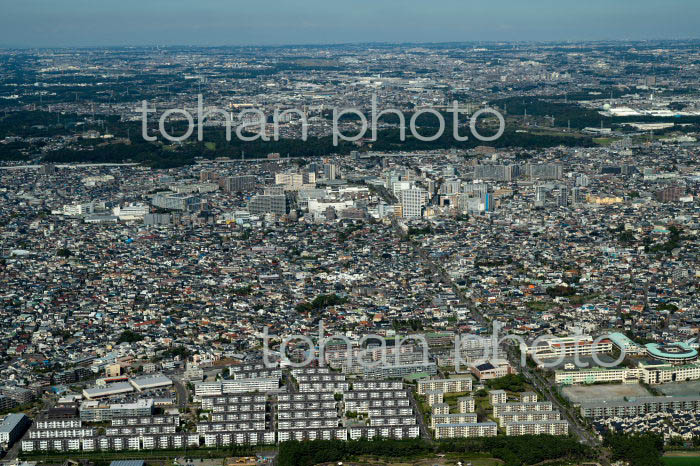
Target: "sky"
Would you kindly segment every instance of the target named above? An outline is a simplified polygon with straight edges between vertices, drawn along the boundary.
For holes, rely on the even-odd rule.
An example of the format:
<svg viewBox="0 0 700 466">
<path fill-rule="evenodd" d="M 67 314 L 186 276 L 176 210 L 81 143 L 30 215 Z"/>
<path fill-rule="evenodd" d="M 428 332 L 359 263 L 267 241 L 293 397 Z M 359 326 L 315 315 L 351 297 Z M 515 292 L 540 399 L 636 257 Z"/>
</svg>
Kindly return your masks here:
<svg viewBox="0 0 700 466">
<path fill-rule="evenodd" d="M 700 37 L 700 1 L 693 0 L 343 0 L 20 0 L 0 0 L 0 47 L 49 47 L 169 45 L 263 45 L 356 43 L 361 42 L 393 42 L 525 41 L 683 39 Z"/>
</svg>

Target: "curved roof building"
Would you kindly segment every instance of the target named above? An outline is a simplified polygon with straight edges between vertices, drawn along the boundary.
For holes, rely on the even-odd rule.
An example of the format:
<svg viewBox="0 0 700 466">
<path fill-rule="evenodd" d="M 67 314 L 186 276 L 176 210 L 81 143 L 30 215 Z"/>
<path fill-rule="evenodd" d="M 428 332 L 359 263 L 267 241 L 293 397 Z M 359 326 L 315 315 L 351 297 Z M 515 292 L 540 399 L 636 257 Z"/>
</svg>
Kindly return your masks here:
<svg viewBox="0 0 700 466">
<path fill-rule="evenodd" d="M 681 342 L 674 343 L 666 343 L 664 344 L 652 343 L 645 345 L 648 354 L 654 358 L 663 361 L 675 363 L 684 363 L 696 360 L 698 357 L 698 351 L 690 347 L 687 343 Z"/>
</svg>

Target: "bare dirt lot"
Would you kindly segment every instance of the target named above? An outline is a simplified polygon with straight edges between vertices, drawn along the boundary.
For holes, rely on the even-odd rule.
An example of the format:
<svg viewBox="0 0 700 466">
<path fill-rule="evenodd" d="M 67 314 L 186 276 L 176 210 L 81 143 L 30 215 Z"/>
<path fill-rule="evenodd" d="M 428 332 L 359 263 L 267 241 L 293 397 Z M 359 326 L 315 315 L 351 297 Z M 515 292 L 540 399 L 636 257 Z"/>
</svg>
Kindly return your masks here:
<svg viewBox="0 0 700 466">
<path fill-rule="evenodd" d="M 698 396 L 700 393 L 700 381 L 691 381 L 687 382 L 681 382 L 662 384 L 654 387 L 659 390 L 666 395 L 681 396 Z"/>
<path fill-rule="evenodd" d="M 564 387 L 562 390 L 564 396 L 574 403 L 598 401 L 622 401 L 626 398 L 633 397 L 652 396 L 643 386 L 636 384 L 602 384 L 600 385 L 577 385 Z"/>
</svg>

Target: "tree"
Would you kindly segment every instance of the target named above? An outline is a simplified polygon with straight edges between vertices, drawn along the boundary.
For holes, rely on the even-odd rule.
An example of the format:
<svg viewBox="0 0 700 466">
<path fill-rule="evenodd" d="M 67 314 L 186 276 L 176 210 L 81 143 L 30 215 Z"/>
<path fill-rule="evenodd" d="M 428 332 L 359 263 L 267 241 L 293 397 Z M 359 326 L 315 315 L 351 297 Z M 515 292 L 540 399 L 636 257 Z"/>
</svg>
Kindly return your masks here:
<svg viewBox="0 0 700 466">
<path fill-rule="evenodd" d="M 144 337 L 142 335 L 129 330 L 125 330 L 119 337 L 116 343 L 119 344 L 124 342 L 129 343 L 133 343 L 141 341 Z"/>
</svg>

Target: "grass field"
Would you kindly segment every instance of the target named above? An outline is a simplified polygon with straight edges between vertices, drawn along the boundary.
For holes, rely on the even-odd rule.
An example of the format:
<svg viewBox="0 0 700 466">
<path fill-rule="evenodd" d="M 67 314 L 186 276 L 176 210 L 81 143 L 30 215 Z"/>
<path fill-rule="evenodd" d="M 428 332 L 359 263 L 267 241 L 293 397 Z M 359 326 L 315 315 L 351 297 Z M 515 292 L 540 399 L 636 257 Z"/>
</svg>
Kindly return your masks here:
<svg viewBox="0 0 700 466">
<path fill-rule="evenodd" d="M 663 463 L 668 466 L 696 466 L 700 465 L 700 456 L 665 456 L 661 459 Z"/>
<path fill-rule="evenodd" d="M 598 144 L 603 146 L 607 146 L 611 144 L 614 140 L 613 138 L 593 138 L 593 141 Z"/>
<path fill-rule="evenodd" d="M 459 460 L 464 465 L 470 464 L 473 466 L 499 466 L 503 465 L 503 461 L 491 458 L 474 458 L 462 457 L 456 458 L 451 457 L 434 457 L 421 459 L 417 459 L 409 461 L 391 460 L 384 460 L 373 458 L 361 458 L 356 461 L 343 461 L 344 466 L 437 466 L 455 466 Z M 338 463 L 325 463 L 317 466 L 334 466 Z"/>
</svg>

